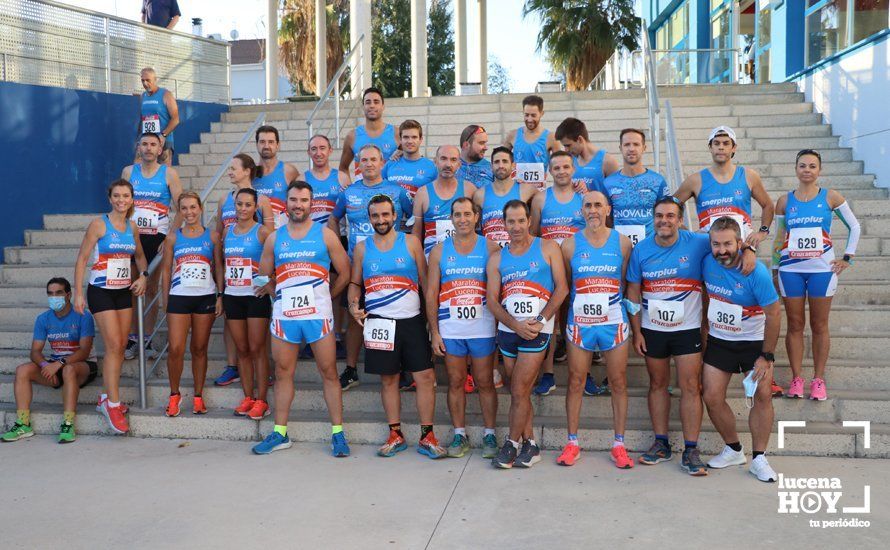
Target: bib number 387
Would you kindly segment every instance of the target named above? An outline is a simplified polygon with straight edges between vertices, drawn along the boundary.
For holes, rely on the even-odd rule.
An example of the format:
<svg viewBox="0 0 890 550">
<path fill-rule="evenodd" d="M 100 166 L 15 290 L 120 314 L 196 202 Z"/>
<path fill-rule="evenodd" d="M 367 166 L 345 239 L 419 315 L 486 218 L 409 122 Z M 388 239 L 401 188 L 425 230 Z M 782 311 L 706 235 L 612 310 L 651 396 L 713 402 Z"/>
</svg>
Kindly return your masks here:
<svg viewBox="0 0 890 550">
<path fill-rule="evenodd" d="M 396 321 L 391 319 L 369 318 L 364 321 L 363 335 L 365 348 L 369 349 L 385 351 L 393 351 L 394 347 L 396 326 Z"/>
</svg>

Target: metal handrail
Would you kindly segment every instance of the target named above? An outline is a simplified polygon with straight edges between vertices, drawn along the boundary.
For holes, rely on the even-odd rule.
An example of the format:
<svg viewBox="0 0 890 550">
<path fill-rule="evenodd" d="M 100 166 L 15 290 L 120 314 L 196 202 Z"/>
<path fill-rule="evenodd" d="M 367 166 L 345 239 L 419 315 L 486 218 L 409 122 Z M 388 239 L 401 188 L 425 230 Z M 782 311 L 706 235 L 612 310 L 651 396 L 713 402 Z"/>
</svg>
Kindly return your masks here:
<svg viewBox="0 0 890 550">
<path fill-rule="evenodd" d="M 149 310 L 158 305 L 162 292 L 159 288 L 157 293 L 147 306 L 144 295 L 137 297 L 137 304 L 138 357 L 140 380 L 140 408 L 145 409 L 147 405 L 147 380 L 153 376 L 155 370 L 169 347 L 169 339 L 158 354 L 150 369 L 146 370 L 145 353 L 145 318 Z M 240 152 L 250 137 L 265 121 L 266 113 L 262 112 L 245 132 L 241 139 L 233 149 L 230 157 L 234 156 Z M 225 160 L 200 194 L 201 200 L 203 204 L 227 171 L 229 162 Z M 166 312 L 161 312 L 149 339 L 150 341 L 163 326 L 167 317 Z M 147 270 L 150 277 L 159 267 L 162 259 L 159 254 L 151 263 Z M 214 220 L 215 213 L 211 214 L 210 218 L 206 218 L 207 213 L 205 209 L 204 216 L 205 227 Z"/>
<path fill-rule="evenodd" d="M 642 53 L 644 68 L 643 86 L 646 93 L 650 131 L 653 144 L 654 164 L 655 171 L 660 171 L 660 106 L 658 97 L 656 76 L 654 66 L 653 53 L 651 49 L 649 41 L 648 28 L 643 20 L 641 33 Z"/>
<path fill-rule="evenodd" d="M 324 104 L 331 98 L 334 102 L 334 134 L 336 147 L 340 148 L 340 131 L 341 127 L 340 122 L 340 79 L 349 65 L 353 57 L 358 53 L 358 61 L 357 65 L 363 76 L 364 40 L 364 34 L 360 34 L 352 47 L 346 54 L 341 64 L 338 68 L 325 90 L 319 97 L 318 101 L 308 117 L 306 121 L 308 129 L 308 134 L 307 138 L 311 138 L 314 134 L 314 120 L 316 115 Z"/>
<path fill-rule="evenodd" d="M 666 100 L 664 105 L 665 127 L 666 163 L 666 178 L 668 182 L 669 190 L 672 194 L 676 192 L 682 184 L 684 177 L 681 158 L 680 160 L 679 148 L 670 99 Z M 693 230 L 691 209 L 686 205 L 684 217 L 687 229 Z"/>
</svg>

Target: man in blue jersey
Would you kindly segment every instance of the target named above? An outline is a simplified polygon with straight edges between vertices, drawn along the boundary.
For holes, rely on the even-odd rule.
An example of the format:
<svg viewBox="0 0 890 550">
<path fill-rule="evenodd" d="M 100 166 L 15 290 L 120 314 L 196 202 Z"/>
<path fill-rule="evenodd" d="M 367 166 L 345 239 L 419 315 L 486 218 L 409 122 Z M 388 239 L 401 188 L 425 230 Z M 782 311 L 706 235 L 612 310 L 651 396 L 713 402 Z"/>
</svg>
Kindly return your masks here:
<svg viewBox="0 0 890 550">
<path fill-rule="evenodd" d="M 46 291 L 49 308 L 38 316 L 35 322 L 30 354 L 30 361 L 18 366 L 15 375 L 16 420 L 11 427 L 0 439 L 6 443 L 33 436 L 35 432 L 31 426 L 30 411 L 33 383 L 63 390 L 63 418 L 58 439 L 58 443 L 69 443 L 75 441 L 74 420 L 79 390 L 96 378 L 98 368 L 92 346 L 95 333 L 94 320 L 89 311 L 79 314 L 71 307 L 71 286 L 68 280 L 59 277 L 48 280 Z M 48 356 L 43 354 L 46 342 L 50 344 L 51 352 Z"/>
<path fill-rule="evenodd" d="M 493 176 L 491 164 L 484 156 L 488 148 L 488 134 L 482 126 L 471 124 L 465 128 L 461 134 L 459 144 L 460 148 L 461 166 L 456 175 L 458 181 L 468 181 L 478 188 L 493 181 Z"/>
<path fill-rule="evenodd" d="M 254 180 L 253 186 L 259 194 L 269 198 L 275 219 L 273 225 L 277 228 L 287 224 L 288 218 L 286 208 L 287 196 L 287 187 L 300 177 L 300 171 L 292 164 L 278 160 L 278 154 L 280 150 L 280 136 L 277 128 L 269 125 L 263 125 L 258 128 L 255 134 L 256 147 L 260 158 L 261 175 Z"/>
<path fill-rule="evenodd" d="M 508 201 L 517 199 L 527 203 L 539 192 L 534 186 L 521 186 L 514 180 L 513 175 L 515 170 L 514 155 L 509 148 L 501 146 L 494 149 L 491 155 L 491 161 L 494 178 L 493 182 L 477 189 L 473 196 L 473 202 L 478 205 L 481 210 L 481 232 L 483 236 L 503 247 L 509 242 L 509 236 L 504 223 L 503 208 Z"/>
<path fill-rule="evenodd" d="M 408 194 L 409 198 L 413 201 L 419 189 L 436 179 L 437 172 L 435 163 L 421 154 L 421 147 L 423 143 L 422 126 L 417 120 L 409 119 L 401 123 L 398 130 L 400 153 L 399 158 L 386 163 L 383 170 L 383 178 L 388 181 L 399 184 Z"/>
<path fill-rule="evenodd" d="M 661 174 L 648 169 L 641 163 L 646 149 L 645 133 L 641 130 L 627 127 L 621 131 L 619 139 L 623 163 L 622 169 L 607 176 L 604 181 L 605 193 L 610 200 L 615 229 L 629 238 L 634 245 L 653 234 L 653 208 L 657 200 L 669 194 L 667 183 Z"/>
<path fill-rule="evenodd" d="M 555 139 L 554 134 L 545 129 L 541 125 L 541 121 L 544 111 L 544 101 L 539 95 L 528 95 L 522 101 L 524 126 L 511 131 L 504 142 L 504 146 L 509 148 L 514 152 L 516 167 L 516 182 L 531 184 L 542 190 L 545 186 L 546 177 L 549 167 L 549 158 L 551 153 L 562 149 L 560 143 Z"/>
<path fill-rule="evenodd" d="M 375 87 L 369 87 L 362 93 L 362 107 L 364 115 L 364 124 L 358 126 L 349 132 L 345 138 L 339 166 L 339 174 L 341 187 L 345 188 L 361 177 L 359 154 L 364 145 L 373 144 L 381 151 L 384 161 L 389 160 L 398 147 L 394 127 L 384 121 L 385 104 L 382 91 Z"/>
<path fill-rule="evenodd" d="M 723 451 L 708 462 L 708 467 L 717 469 L 746 464 L 746 460 L 736 428 L 736 416 L 726 401 L 726 390 L 734 374 L 747 375 L 753 368 L 753 375 L 746 378 L 743 384 L 749 409 L 748 421 L 752 442 L 753 458 L 749 471 L 761 481 L 774 482 L 778 477 L 767 461 L 765 454 L 773 424 L 774 414 L 770 385 L 781 322 L 781 308 L 769 271 L 763 263 L 758 262 L 750 275 L 743 275 L 740 270 L 742 242 L 741 228 L 735 219 L 725 216 L 712 221 L 709 232 L 711 255 L 705 257 L 701 268 L 708 297 L 707 314 L 709 330 L 702 380 L 703 397 L 710 419 L 726 444 Z"/>
<path fill-rule="evenodd" d="M 156 71 L 152 68 L 148 67 L 143 69 L 140 74 L 140 80 L 145 91 L 141 96 L 140 120 L 138 130 L 139 135 L 150 133 L 160 135 L 163 151 L 160 157 L 160 161 L 172 167 L 174 152 L 174 139 L 173 132 L 180 122 L 177 102 L 171 90 L 159 88 Z"/>
<path fill-rule="evenodd" d="M 614 157 L 590 142 L 589 134 L 585 124 L 577 118 L 567 118 L 555 129 L 555 139 L 560 142 L 564 150 L 570 153 L 574 159 L 575 168 L 574 182 L 578 191 L 582 192 L 596 190 L 603 192 L 603 184 L 605 177 L 612 174 L 620 169 L 620 165 Z"/>
</svg>

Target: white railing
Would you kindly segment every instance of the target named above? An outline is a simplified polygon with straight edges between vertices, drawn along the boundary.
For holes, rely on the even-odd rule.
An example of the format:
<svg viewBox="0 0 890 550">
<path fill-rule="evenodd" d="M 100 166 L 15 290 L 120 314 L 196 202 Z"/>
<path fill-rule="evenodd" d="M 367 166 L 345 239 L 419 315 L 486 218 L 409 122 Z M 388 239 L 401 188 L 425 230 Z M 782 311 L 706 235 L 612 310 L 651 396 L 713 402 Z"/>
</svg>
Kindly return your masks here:
<svg viewBox="0 0 890 550">
<path fill-rule="evenodd" d="M 657 81 L 655 77 L 653 54 L 649 43 L 648 28 L 644 20 L 641 30 L 642 57 L 644 70 L 642 82 L 646 94 L 650 137 L 653 144 L 654 168 L 656 172 L 660 171 L 660 107 L 657 88 Z"/>
<path fill-rule="evenodd" d="M 171 90 L 178 99 L 207 102 L 228 103 L 230 98 L 229 73 L 229 43 L 222 42 L 140 23 L 106 14 L 44 0 L 0 0 L 0 74 L 2 81 L 131 95 L 142 90 L 139 73 L 142 68 L 152 67 L 156 70 L 160 84 Z"/>
<path fill-rule="evenodd" d="M 308 132 L 307 140 L 318 133 L 327 135 L 339 150 L 341 146 L 341 140 L 340 136 L 343 125 L 342 121 L 349 120 L 357 105 L 355 100 L 348 100 L 349 110 L 345 115 L 341 112 L 341 103 L 344 95 L 360 98 L 360 93 L 356 95 L 350 87 L 363 81 L 364 34 L 360 34 L 352 47 L 347 53 L 324 92 L 319 95 L 319 99 L 306 121 Z M 352 74 L 350 67 L 353 57 L 357 57 L 354 64 L 358 71 L 358 75 Z M 341 79 L 350 83 L 348 88 L 345 82 L 341 84 Z"/>
</svg>

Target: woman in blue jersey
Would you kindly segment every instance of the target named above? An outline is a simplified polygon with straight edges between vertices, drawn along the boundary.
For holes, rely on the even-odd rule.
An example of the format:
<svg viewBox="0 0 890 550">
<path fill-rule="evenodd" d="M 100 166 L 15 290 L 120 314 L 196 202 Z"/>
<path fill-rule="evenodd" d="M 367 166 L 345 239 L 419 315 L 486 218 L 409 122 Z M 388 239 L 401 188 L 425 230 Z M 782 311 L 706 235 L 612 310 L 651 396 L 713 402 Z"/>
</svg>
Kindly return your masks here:
<svg viewBox="0 0 890 550">
<path fill-rule="evenodd" d="M 805 302 L 809 303 L 811 329 L 813 336 L 814 377 L 810 384 L 810 399 L 827 400 L 827 392 L 824 378 L 830 345 L 829 326 L 828 322 L 832 299 L 836 289 L 838 276 L 852 264 L 860 233 L 860 226 L 849 205 L 839 192 L 821 187 L 818 182 L 821 168 L 821 157 L 817 151 L 803 150 L 798 153 L 795 168 L 799 184 L 797 189 L 779 198 L 776 205 L 777 237 L 774 243 L 773 268 L 778 270 L 779 287 L 783 300 L 788 321 L 785 342 L 793 377 L 786 398 L 803 398 L 802 360 L 804 353 Z M 845 253 L 837 260 L 831 237 L 832 214 L 836 214 L 849 230 Z"/>
<path fill-rule="evenodd" d="M 191 330 L 190 352 L 194 385 L 193 414 L 203 414 L 207 412 L 202 396 L 207 367 L 207 351 L 210 334 L 215 318 L 222 313 L 222 293 L 217 290 L 223 286 L 219 277 L 223 271 L 215 268 L 222 262 L 219 235 L 202 225 L 203 210 L 200 197 L 195 192 L 187 192 L 180 195 L 178 202 L 179 215 L 184 222 L 183 227 L 168 236 L 164 244 L 163 261 L 161 265 L 161 284 L 167 309 L 168 333 L 168 348 L 167 366 L 171 392 L 165 415 L 172 417 L 179 415 L 181 398 L 179 387 L 183 366 L 186 341 Z"/>
<path fill-rule="evenodd" d="M 147 263 L 139 240 L 136 224 L 131 219 L 134 209 L 133 186 L 125 180 L 117 180 L 109 186 L 108 195 L 112 208 L 111 212 L 93 220 L 86 231 L 75 266 L 74 307 L 78 314 L 83 314 L 87 304 L 99 328 L 104 342 L 103 371 L 104 390 L 97 406 L 116 433 L 126 433 L 129 429 L 125 416 L 126 408 L 121 406 L 119 387 L 120 373 L 132 317 L 132 295 L 139 296 L 145 292 Z M 89 261 L 90 267 L 86 299 L 83 293 L 85 272 Z M 133 259 L 140 274 L 134 282 L 132 274 Z"/>
<path fill-rule="evenodd" d="M 223 305 L 226 318 L 226 326 L 237 350 L 237 364 L 245 399 L 234 410 L 236 415 L 247 416 L 257 421 L 270 414 L 267 399 L 269 364 L 267 352 L 268 326 L 271 315 L 271 303 L 266 285 L 254 286 L 253 279 L 257 274 L 264 243 L 271 230 L 256 221 L 258 194 L 251 188 L 238 189 L 235 199 L 237 222 L 223 230 L 223 262 L 216 265 L 217 270 L 224 271 L 216 277 L 224 283 Z"/>
</svg>

